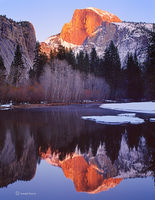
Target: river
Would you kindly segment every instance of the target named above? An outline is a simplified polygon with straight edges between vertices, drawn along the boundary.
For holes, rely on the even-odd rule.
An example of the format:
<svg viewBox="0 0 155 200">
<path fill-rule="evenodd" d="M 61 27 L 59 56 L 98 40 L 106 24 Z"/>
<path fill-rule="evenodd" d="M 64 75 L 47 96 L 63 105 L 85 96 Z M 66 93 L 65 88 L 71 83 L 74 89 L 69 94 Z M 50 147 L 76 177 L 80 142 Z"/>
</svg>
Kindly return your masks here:
<svg viewBox="0 0 155 200">
<path fill-rule="evenodd" d="M 85 105 L 55 106 L 47 108 L 5 110 L 0 112 L 0 199 L 5 200 L 57 200 L 61 199 L 74 200 L 112 200 L 116 199 L 129 200 L 133 199 L 138 200 L 155 200 L 155 123 L 148 122 L 137 125 L 125 124 L 127 125 L 111 125 L 99 124 L 93 121 L 82 120 L 82 116 L 116 115 L 123 112 L 99 108 L 98 104 L 89 104 Z M 146 119 L 149 114 L 137 114 Z"/>
</svg>

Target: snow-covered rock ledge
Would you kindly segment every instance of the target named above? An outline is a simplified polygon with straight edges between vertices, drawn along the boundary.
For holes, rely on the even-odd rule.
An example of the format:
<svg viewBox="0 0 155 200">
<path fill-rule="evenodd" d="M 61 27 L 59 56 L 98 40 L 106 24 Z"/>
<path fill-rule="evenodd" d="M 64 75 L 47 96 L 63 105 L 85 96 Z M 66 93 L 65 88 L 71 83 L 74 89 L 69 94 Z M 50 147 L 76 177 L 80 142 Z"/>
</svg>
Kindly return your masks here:
<svg viewBox="0 0 155 200">
<path fill-rule="evenodd" d="M 103 104 L 99 107 L 106 109 L 111 109 L 120 111 L 124 111 L 133 112 L 142 113 L 155 114 L 155 102 L 135 102 L 131 103 L 113 103 Z"/>
</svg>

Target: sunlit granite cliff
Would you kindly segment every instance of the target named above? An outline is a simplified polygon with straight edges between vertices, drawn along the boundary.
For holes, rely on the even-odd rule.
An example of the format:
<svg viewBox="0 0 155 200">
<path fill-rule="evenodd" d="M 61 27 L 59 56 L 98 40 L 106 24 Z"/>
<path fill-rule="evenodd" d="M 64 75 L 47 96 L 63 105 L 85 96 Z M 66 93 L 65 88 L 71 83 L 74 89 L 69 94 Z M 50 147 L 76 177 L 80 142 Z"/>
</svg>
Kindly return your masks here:
<svg viewBox="0 0 155 200">
<path fill-rule="evenodd" d="M 67 48 L 72 48 L 76 55 L 80 50 L 90 53 L 92 48 L 94 47 L 99 57 L 103 57 L 105 50 L 109 45 L 111 40 L 117 46 L 119 53 L 122 65 L 123 68 L 127 59 L 128 52 L 133 54 L 136 52 L 139 62 L 143 64 L 146 60 L 147 56 L 147 49 L 150 36 L 150 32 L 152 32 L 155 28 L 154 24 L 148 23 L 124 22 L 114 15 L 108 12 L 95 8 L 89 8 L 85 9 L 81 9 L 75 10 L 71 21 L 63 26 L 61 33 L 50 37 L 44 42 L 41 43 L 42 51 L 47 53 L 49 55 L 51 49 L 58 48 L 59 44 Z"/>
<path fill-rule="evenodd" d="M 93 8 L 89 8 L 85 9 L 78 9 L 74 12 L 72 20 L 71 19 L 70 23 L 66 23 L 63 27 L 60 36 L 64 41 L 77 45 L 82 45 L 86 38 L 92 34 L 104 21 L 109 22 L 121 22 L 121 20 L 116 16 L 110 13 L 99 9 Z"/>
</svg>

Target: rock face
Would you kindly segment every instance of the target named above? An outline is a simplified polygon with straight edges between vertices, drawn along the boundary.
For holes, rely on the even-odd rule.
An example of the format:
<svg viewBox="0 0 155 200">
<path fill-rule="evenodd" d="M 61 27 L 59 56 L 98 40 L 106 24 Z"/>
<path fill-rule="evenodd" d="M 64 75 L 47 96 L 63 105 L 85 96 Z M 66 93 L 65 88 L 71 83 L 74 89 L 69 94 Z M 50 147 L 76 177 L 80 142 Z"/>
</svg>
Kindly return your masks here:
<svg viewBox="0 0 155 200">
<path fill-rule="evenodd" d="M 90 8 L 86 9 L 79 9 L 75 10 L 72 20 L 68 23 L 65 24 L 61 32 L 60 36 L 64 41 L 77 45 L 82 45 L 85 39 L 93 33 L 104 21 L 109 22 L 121 22 L 121 20 L 116 16 L 105 11 L 100 10 L 100 9 L 93 8 Z"/>
<path fill-rule="evenodd" d="M 50 164 L 54 166 L 61 167 L 66 178 L 68 178 L 72 180 L 74 184 L 75 188 L 77 192 L 85 192 L 94 194 L 102 191 L 106 191 L 117 186 L 123 179 L 124 178 L 114 178 L 112 177 L 116 175 L 116 167 L 113 167 L 109 159 L 107 163 L 109 168 L 109 172 L 111 169 L 111 173 L 107 176 L 105 175 L 103 176 L 104 171 L 100 169 L 99 170 L 98 163 L 91 157 L 87 163 L 87 159 L 82 155 L 77 155 L 79 154 L 75 153 L 71 156 L 69 156 L 65 159 L 62 161 L 59 160 L 59 155 L 54 153 L 55 154 L 52 154 L 50 149 L 48 149 L 46 153 L 41 152 L 41 158 L 45 160 Z M 107 161 L 106 159 L 105 162 Z"/>
<path fill-rule="evenodd" d="M 118 49 L 122 65 L 123 66 L 124 66 L 127 58 L 128 53 L 132 53 L 133 54 L 136 52 L 139 62 L 143 64 L 146 60 L 147 54 L 147 49 L 151 30 L 152 32 L 153 30 L 153 24 L 141 23 L 124 23 L 126 22 L 118 23 L 110 23 L 104 22 L 97 30 L 96 32 L 92 34 L 87 38 L 82 46 L 75 49 L 76 52 L 80 51 L 78 50 L 83 50 L 88 52 L 89 54 L 94 46 L 97 52 L 100 57 L 103 57 L 105 50 L 109 45 L 111 40 L 112 41 L 113 41 L 115 45 Z"/>
<path fill-rule="evenodd" d="M 121 20 L 116 16 L 110 13 L 96 8 L 90 8 L 92 7 L 85 9 L 76 9 L 73 15 L 73 17 L 71 21 L 63 26 L 61 33 L 50 37 L 44 42 L 41 43 L 41 47 L 42 51 L 46 53 L 48 55 L 50 54 L 50 50 L 54 48 L 58 48 L 59 45 L 63 45 L 67 48 L 72 48 L 74 49 L 83 44 L 87 37 L 93 34 L 103 22 L 109 22 L 107 23 L 116 22 L 121 22 Z"/>
<path fill-rule="evenodd" d="M 150 35 L 151 30 L 152 32 L 154 27 L 153 24 L 144 23 L 122 22 L 119 18 L 114 15 L 104 11 L 94 8 L 89 8 L 87 9 L 75 10 L 73 17 L 70 23 L 65 24 L 60 34 L 53 36 L 49 37 L 42 46 L 43 51 L 49 55 L 50 49 L 57 48 L 60 44 L 67 48 L 72 48 L 76 55 L 80 50 L 87 51 L 89 54 L 94 46 L 97 52 L 98 56 L 102 58 L 104 55 L 105 50 L 109 45 L 110 41 L 113 41 L 118 48 L 119 53 L 122 65 L 123 68 L 125 65 L 128 53 L 134 54 L 136 52 L 139 61 L 142 65 L 146 60 L 148 43 Z"/>
<path fill-rule="evenodd" d="M 81 156 L 77 156 L 70 159 L 68 159 L 63 162 L 62 161 L 61 167 L 66 177 L 71 179 L 73 181 L 77 192 L 82 192 L 95 193 L 93 194 L 98 193 L 102 191 L 106 191 L 117 186 L 123 179 L 121 178 L 117 179 L 113 178 L 105 179 L 104 178 L 96 169 L 96 166 L 90 165 L 87 163 L 85 159 Z"/>
<path fill-rule="evenodd" d="M 26 68 L 27 69 L 28 69 L 32 66 L 32 62 L 34 58 L 34 50 L 36 42 L 35 30 L 32 24 L 28 22 L 21 22 L 17 23 L 10 19 L 8 19 L 4 16 L 0 16 L 0 55 L 3 57 L 4 63 L 9 73 L 10 67 L 14 57 L 14 53 L 17 45 L 18 43 L 20 45 L 23 57 L 23 61 Z"/>
</svg>

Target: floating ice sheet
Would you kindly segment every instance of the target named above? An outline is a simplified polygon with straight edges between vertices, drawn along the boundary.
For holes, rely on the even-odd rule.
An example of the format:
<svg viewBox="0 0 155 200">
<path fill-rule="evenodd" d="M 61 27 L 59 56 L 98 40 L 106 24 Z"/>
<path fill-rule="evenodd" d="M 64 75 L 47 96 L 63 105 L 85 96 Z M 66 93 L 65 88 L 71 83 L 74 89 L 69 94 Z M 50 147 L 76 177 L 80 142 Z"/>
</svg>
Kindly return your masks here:
<svg viewBox="0 0 155 200">
<path fill-rule="evenodd" d="M 131 124 L 140 124 L 144 123 L 144 120 L 140 118 L 131 116 L 83 116 L 82 119 L 87 120 L 96 121 L 96 123 L 107 124 L 115 125 L 126 124 L 130 123 Z"/>
</svg>

